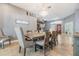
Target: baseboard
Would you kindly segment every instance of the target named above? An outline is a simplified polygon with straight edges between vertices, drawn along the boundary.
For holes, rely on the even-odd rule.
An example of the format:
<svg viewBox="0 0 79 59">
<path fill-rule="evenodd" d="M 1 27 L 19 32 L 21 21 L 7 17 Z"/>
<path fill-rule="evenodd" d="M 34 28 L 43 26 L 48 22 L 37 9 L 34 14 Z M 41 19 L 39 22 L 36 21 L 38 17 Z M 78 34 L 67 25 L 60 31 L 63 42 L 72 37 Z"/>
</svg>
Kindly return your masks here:
<svg viewBox="0 0 79 59">
<path fill-rule="evenodd" d="M 11 43 L 19 42 L 18 41 L 18 40 L 12 40 Z M 3 44 L 9 44 L 9 42 L 7 41 Z"/>
</svg>

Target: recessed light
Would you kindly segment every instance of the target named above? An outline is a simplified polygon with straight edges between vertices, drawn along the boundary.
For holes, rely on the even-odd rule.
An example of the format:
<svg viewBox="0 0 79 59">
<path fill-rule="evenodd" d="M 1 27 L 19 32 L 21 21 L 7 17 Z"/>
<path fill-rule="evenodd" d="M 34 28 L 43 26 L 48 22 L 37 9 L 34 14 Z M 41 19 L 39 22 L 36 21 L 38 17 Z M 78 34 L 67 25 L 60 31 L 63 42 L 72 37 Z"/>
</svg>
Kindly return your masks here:
<svg viewBox="0 0 79 59">
<path fill-rule="evenodd" d="M 48 15 L 48 12 L 46 11 L 42 11 L 41 10 L 40 15 L 44 17 Z"/>
</svg>

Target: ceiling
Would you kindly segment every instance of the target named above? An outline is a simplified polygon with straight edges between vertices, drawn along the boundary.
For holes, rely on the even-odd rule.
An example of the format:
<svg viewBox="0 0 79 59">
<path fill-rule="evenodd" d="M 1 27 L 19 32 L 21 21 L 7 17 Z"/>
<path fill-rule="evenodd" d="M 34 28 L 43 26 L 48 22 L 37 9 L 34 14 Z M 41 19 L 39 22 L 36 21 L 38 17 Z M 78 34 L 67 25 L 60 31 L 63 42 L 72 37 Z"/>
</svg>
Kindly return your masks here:
<svg viewBox="0 0 79 59">
<path fill-rule="evenodd" d="M 30 11 L 30 12 L 35 14 L 37 18 L 38 17 L 42 17 L 44 19 L 49 21 L 50 20 L 54 20 L 61 19 L 70 15 L 73 14 L 77 7 L 78 4 L 79 6 L 79 4 L 75 3 L 12 3 L 12 5 L 14 5 L 28 11 Z M 48 12 L 46 13 L 42 11 L 44 11 Z M 43 15 L 44 15 L 44 16 L 43 17 Z"/>
</svg>

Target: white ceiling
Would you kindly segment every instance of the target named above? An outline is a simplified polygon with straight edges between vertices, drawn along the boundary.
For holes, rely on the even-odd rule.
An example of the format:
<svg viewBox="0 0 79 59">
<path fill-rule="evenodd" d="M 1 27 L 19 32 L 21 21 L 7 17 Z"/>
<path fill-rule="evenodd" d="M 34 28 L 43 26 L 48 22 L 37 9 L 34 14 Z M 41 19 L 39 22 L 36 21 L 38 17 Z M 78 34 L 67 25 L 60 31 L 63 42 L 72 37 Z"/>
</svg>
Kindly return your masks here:
<svg viewBox="0 0 79 59">
<path fill-rule="evenodd" d="M 61 19 L 72 14 L 72 12 L 73 14 L 76 9 L 77 4 L 75 3 L 11 3 L 14 5 L 29 11 L 35 14 L 36 14 L 37 17 L 43 17 L 39 14 L 44 10 L 48 12 L 48 15 L 44 17 L 43 18 L 47 20 L 52 20 Z M 51 7 L 50 8 L 50 6 L 51 6 Z M 48 7 L 49 7 L 49 8 L 48 9 Z"/>
</svg>

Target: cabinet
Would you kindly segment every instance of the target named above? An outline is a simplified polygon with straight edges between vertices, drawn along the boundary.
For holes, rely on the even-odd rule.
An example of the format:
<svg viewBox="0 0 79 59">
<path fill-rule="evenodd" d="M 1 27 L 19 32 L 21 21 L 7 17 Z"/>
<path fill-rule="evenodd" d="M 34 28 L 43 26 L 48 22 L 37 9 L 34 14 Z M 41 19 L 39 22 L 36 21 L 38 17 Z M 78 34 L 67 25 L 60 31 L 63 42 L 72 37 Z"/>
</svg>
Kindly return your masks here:
<svg viewBox="0 0 79 59">
<path fill-rule="evenodd" d="M 75 56 L 79 56 L 79 37 L 75 36 L 74 35 L 74 39 L 73 43 L 74 41 L 73 50 L 73 55 Z"/>
</svg>

